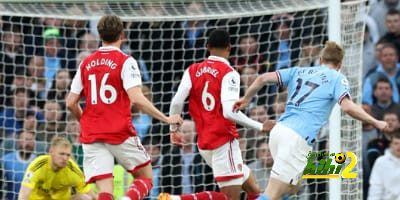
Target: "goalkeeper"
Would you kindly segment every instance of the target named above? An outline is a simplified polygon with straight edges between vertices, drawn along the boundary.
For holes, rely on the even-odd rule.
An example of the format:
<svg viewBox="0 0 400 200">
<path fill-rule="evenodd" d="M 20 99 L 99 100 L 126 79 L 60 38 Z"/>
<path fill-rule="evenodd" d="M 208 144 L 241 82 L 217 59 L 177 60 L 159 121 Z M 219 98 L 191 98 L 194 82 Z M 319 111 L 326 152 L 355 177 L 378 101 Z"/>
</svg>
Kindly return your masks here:
<svg viewBox="0 0 400 200">
<path fill-rule="evenodd" d="M 52 138 L 49 155 L 44 155 L 36 158 L 28 167 L 24 176 L 19 194 L 19 200 L 48 199 L 53 200 L 65 200 L 69 199 L 74 200 L 84 200 L 97 199 L 97 195 L 92 191 L 90 186 L 85 183 L 85 179 L 83 173 L 76 163 L 70 158 L 72 149 L 72 146 L 68 140 L 64 137 L 56 136 Z M 77 194 L 73 194 L 74 191 Z"/>
</svg>

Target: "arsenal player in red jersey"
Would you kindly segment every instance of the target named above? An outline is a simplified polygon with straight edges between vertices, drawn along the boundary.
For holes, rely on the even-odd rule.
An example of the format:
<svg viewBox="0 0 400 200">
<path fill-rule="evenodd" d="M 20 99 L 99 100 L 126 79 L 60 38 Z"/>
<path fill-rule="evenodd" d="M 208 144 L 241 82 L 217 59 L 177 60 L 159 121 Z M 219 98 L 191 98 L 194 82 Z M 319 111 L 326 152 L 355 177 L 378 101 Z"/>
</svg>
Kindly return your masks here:
<svg viewBox="0 0 400 200">
<path fill-rule="evenodd" d="M 157 119 L 166 123 L 179 125 L 183 122 L 179 115 L 167 117 L 152 105 L 143 94 L 141 90 L 141 77 L 138 65 L 134 58 L 123 53 L 120 48 L 123 37 L 123 24 L 119 16 L 104 16 L 99 21 L 97 27 L 103 46 L 82 61 L 71 85 L 71 90 L 67 98 L 67 108 L 80 120 L 81 126 L 80 140 L 83 145 L 84 155 L 84 171 L 87 183 L 95 182 L 99 193 L 99 200 L 113 199 L 113 176 L 114 158 L 136 178 L 126 195 L 130 199 L 143 199 L 149 192 L 152 187 L 152 169 L 149 156 L 141 144 L 132 123 L 130 110 L 132 103 L 144 112 Z M 85 97 L 86 103 L 83 112 L 79 103 L 81 96 Z"/>
<path fill-rule="evenodd" d="M 211 55 L 204 62 L 192 64 L 184 73 L 179 88 L 170 105 L 170 115 L 181 114 L 185 100 L 189 95 L 189 113 L 195 122 L 198 135 L 198 145 L 200 153 L 207 163 L 213 170 L 213 174 L 220 189 L 221 193 L 213 192 L 204 192 L 179 196 L 163 193 L 159 195 L 159 199 L 178 199 L 182 200 L 203 199 L 228 199 L 238 200 L 240 197 L 240 192 L 242 188 L 247 192 L 248 199 L 256 199 L 260 194 L 260 189 L 253 174 L 247 166 L 243 162 L 237 138 L 238 134 L 235 123 L 261 131 L 268 132 L 276 122 L 268 121 L 263 124 L 252 120 L 240 112 L 233 112 L 233 106 L 235 101 L 239 99 L 240 78 L 238 73 L 232 68 L 227 60 L 229 56 L 231 47 L 229 33 L 224 30 L 217 29 L 211 32 L 208 41 L 207 48 Z M 171 141 L 179 146 L 183 142 L 177 126 L 171 124 Z"/>
</svg>

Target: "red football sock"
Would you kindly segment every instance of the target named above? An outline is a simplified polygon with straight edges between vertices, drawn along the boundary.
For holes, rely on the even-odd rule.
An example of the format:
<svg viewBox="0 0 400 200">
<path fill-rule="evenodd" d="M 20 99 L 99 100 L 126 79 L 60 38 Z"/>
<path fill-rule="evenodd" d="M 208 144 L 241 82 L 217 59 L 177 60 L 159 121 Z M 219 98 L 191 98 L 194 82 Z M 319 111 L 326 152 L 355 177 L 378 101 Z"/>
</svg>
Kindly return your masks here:
<svg viewBox="0 0 400 200">
<path fill-rule="evenodd" d="M 229 200 L 229 198 L 223 193 L 211 191 L 204 191 L 206 192 L 202 192 L 191 194 L 180 195 L 181 200 Z"/>
<path fill-rule="evenodd" d="M 137 178 L 132 184 L 126 194 L 126 196 L 130 197 L 133 200 L 138 200 L 142 199 L 147 195 L 148 195 L 153 185 L 151 179 L 143 178 Z"/>
<path fill-rule="evenodd" d="M 259 192 L 261 193 L 252 193 L 254 194 L 247 193 L 247 199 L 250 200 L 255 200 L 263 193 Z"/>
<path fill-rule="evenodd" d="M 114 199 L 112 194 L 106 192 L 102 192 L 98 194 L 98 200 L 112 200 Z"/>
</svg>

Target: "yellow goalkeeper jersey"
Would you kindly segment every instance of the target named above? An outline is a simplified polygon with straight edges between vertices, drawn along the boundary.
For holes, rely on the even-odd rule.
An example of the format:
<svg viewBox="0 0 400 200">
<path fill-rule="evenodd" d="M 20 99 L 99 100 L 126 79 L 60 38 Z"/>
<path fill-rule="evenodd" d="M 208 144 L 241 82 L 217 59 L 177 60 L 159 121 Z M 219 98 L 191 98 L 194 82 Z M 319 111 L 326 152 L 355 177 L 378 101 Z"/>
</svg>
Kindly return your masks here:
<svg viewBox="0 0 400 200">
<path fill-rule="evenodd" d="M 50 155 L 44 155 L 36 158 L 28 167 L 21 185 L 23 185 L 33 189 L 29 199 L 32 200 L 45 200 L 43 199 L 59 200 L 70 199 L 72 190 L 72 186 L 76 192 L 80 194 L 89 192 L 91 188 L 85 183 L 85 179 L 83 173 L 76 163 L 71 159 L 68 162 L 67 166 L 57 171 L 53 171 L 50 164 Z"/>
</svg>

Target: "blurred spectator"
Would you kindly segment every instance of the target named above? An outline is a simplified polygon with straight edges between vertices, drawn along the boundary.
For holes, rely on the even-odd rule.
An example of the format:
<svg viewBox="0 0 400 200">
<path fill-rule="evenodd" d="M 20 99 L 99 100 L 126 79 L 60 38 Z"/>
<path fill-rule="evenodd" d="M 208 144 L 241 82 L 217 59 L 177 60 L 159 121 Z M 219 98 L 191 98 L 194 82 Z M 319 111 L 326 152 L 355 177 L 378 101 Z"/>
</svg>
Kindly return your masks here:
<svg viewBox="0 0 400 200">
<path fill-rule="evenodd" d="M 397 199 L 400 195 L 400 141 L 400 134 L 397 130 L 396 133 L 392 137 L 390 144 L 390 149 L 386 150 L 384 155 L 376 160 L 375 164 L 372 169 L 370 180 L 370 185 L 368 197 L 368 200 L 390 200 Z"/>
<path fill-rule="evenodd" d="M 362 79 L 363 77 L 363 80 L 367 73 L 377 65 L 377 61 L 375 55 L 375 44 L 370 34 L 368 26 L 365 27 L 363 46 L 363 62 Z"/>
<path fill-rule="evenodd" d="M 24 88 L 16 88 L 14 91 L 14 95 L 12 96 L 11 105 L 7 107 L 4 111 L 0 113 L 0 127 L 2 127 L 5 134 L 9 136 L 14 133 L 19 133 L 22 129 L 25 118 L 29 112 L 33 112 L 38 120 L 41 121 L 45 118 L 43 116 L 41 113 L 30 110 L 29 102 L 30 100 L 28 91 Z"/>
<path fill-rule="evenodd" d="M 257 71 L 257 66 L 255 65 L 250 65 L 242 69 L 242 71 L 240 75 L 241 92 L 242 96 L 250 86 L 255 80 L 256 79 L 258 74 Z M 266 104 L 268 96 L 267 91 L 267 87 L 264 86 L 252 99 L 249 107 L 252 107 L 256 105 L 262 105 Z"/>
<path fill-rule="evenodd" d="M 261 73 L 273 70 L 271 69 L 270 68 L 270 64 L 260 52 L 259 54 L 259 46 L 258 41 L 255 35 L 245 35 L 240 38 L 239 44 L 239 48 L 238 54 L 231 57 L 230 60 L 232 66 L 236 67 L 236 70 L 240 73 L 242 73 L 243 69 L 244 69 L 250 66 L 255 66 L 256 68 L 256 73 Z"/>
<path fill-rule="evenodd" d="M 393 44 L 387 43 L 382 47 L 381 54 L 381 64 L 377 68 L 375 72 L 373 72 L 366 77 L 363 87 L 362 102 L 371 105 L 376 102 L 373 97 L 373 89 L 378 79 L 382 77 L 386 77 L 391 82 L 393 91 L 393 101 L 398 104 L 399 100 L 399 85 L 398 81 L 400 74 L 400 65 L 398 62 L 398 56 L 397 51 Z"/>
<path fill-rule="evenodd" d="M 85 51 L 92 52 L 96 51 L 99 47 L 99 41 L 95 35 L 91 33 L 85 33 L 85 34 L 81 36 L 79 43 L 79 52 Z M 77 64 L 79 64 L 78 62 Z"/>
<path fill-rule="evenodd" d="M 261 189 L 262 188 L 266 188 L 270 176 L 271 168 L 272 170 L 273 161 L 269 146 L 266 140 L 265 139 L 262 139 L 258 140 L 255 146 L 256 148 L 256 161 L 252 163 L 251 162 L 248 166 L 253 172 L 256 179 Z"/>
<path fill-rule="evenodd" d="M 136 132 L 140 139 L 143 139 L 146 135 L 147 137 L 150 128 L 152 124 L 152 118 L 147 114 L 140 111 L 141 110 L 136 107 L 138 106 L 133 105 L 131 109 L 132 113 L 132 122 L 136 130 Z M 150 88 L 145 85 L 142 85 L 141 88 L 144 96 L 151 102 L 152 102 L 152 93 L 150 89 Z"/>
<path fill-rule="evenodd" d="M 23 49 L 23 35 L 20 26 L 16 25 L 8 25 L 3 27 L 2 34 L 2 38 L 0 56 L 0 70 L 3 74 L 3 82 L 0 84 L 5 84 L 7 91 L 10 91 L 10 87 L 17 72 L 24 74 L 25 72 L 25 57 Z"/>
<path fill-rule="evenodd" d="M 191 120 L 184 120 L 184 121 L 181 126 L 181 132 L 183 135 L 183 140 L 184 144 L 180 150 L 182 158 L 183 165 L 182 172 L 182 194 L 188 194 L 193 193 L 193 186 L 191 168 L 196 151 L 195 138 L 197 134 L 196 131 L 195 123 Z"/>
<path fill-rule="evenodd" d="M 79 140 L 80 132 L 80 124 L 72 114 L 68 116 L 68 118 L 66 126 L 66 131 L 67 137 L 71 143 L 72 144 L 72 148 L 73 158 L 74 159 L 81 169 L 83 169 L 83 149 L 81 144 Z"/>
<path fill-rule="evenodd" d="M 164 185 L 160 184 L 161 166 L 162 158 L 160 144 L 159 140 L 153 137 L 145 137 L 143 140 L 142 144 L 148 154 L 150 154 L 151 160 L 152 169 L 153 181 L 153 186 L 148 196 L 151 199 L 157 198 L 158 194 L 162 191 L 160 191 L 160 187 Z M 173 183 L 171 182 L 167 183 L 173 187 L 177 186 Z"/>
<path fill-rule="evenodd" d="M 60 103 L 61 103 L 63 107 L 65 106 L 65 102 L 66 96 L 68 93 L 71 82 L 71 78 L 69 72 L 65 69 L 59 69 L 55 75 L 54 80 L 53 78 L 52 84 L 49 91 L 47 95 L 47 100 L 55 100 Z"/>
<path fill-rule="evenodd" d="M 17 141 L 18 146 L 18 150 L 7 154 L 2 158 L 3 168 L 5 176 L 5 181 L 7 194 L 6 197 L 8 200 L 18 199 L 18 195 L 21 185 L 25 171 L 28 166 L 37 156 L 34 152 L 35 144 L 35 135 L 31 132 L 24 132 L 19 135 L 18 143 Z"/>
<path fill-rule="evenodd" d="M 378 137 L 374 139 L 369 142 L 367 147 L 368 157 L 369 163 L 371 168 L 373 167 L 376 160 L 379 156 L 383 155 L 385 151 L 389 146 L 390 141 L 393 135 L 397 132 L 400 127 L 400 125 L 399 118 L 396 113 L 392 113 L 388 112 L 390 113 L 385 113 L 383 120 L 387 122 L 391 128 L 391 130 L 387 132 L 381 133 Z"/>
<path fill-rule="evenodd" d="M 40 124 L 38 128 L 38 130 L 36 138 L 38 141 L 45 141 L 50 142 L 54 135 L 56 135 L 59 133 L 63 133 L 65 129 L 65 112 L 60 104 L 54 100 L 50 100 L 45 103 L 43 111 L 44 115 L 44 123 Z"/>
<path fill-rule="evenodd" d="M 375 63 L 374 61 L 375 66 L 366 72 L 366 73 L 363 78 L 363 79 L 365 83 L 366 76 L 367 78 L 370 74 L 375 72 L 377 68 L 381 65 L 382 61 L 382 49 L 388 41 L 381 39 L 380 40 L 379 39 L 375 45 L 374 56 L 375 54 Z"/>
<path fill-rule="evenodd" d="M 319 56 L 321 49 L 322 51 L 321 44 L 321 39 L 317 38 L 310 38 L 308 39 L 304 39 L 302 44 L 301 47 L 301 51 L 299 61 L 296 66 L 305 67 L 319 66 L 320 62 L 319 61 Z"/>
<path fill-rule="evenodd" d="M 393 90 L 392 85 L 388 79 L 384 77 L 378 79 L 374 87 L 374 91 L 373 94 L 376 100 L 374 104 L 371 106 L 372 112 L 374 115 L 378 120 L 382 120 L 383 118 L 384 113 L 388 112 L 392 112 L 396 113 L 400 118 L 400 104 L 398 103 L 393 102 L 392 98 L 393 94 Z"/>
<path fill-rule="evenodd" d="M 259 131 L 258 131 L 251 129 L 247 129 L 245 137 L 247 142 L 247 150 L 246 157 L 242 157 L 250 163 L 256 160 L 256 149 L 253 147 L 255 146 L 257 141 L 266 137 L 266 133 Z M 261 105 L 257 106 L 251 107 L 248 114 L 250 118 L 261 123 L 262 123 L 266 122 L 269 118 L 266 107 Z"/>
<path fill-rule="evenodd" d="M 142 71 L 144 65 L 150 73 L 151 80 L 149 83 L 153 91 L 157 91 L 152 98 L 155 105 L 165 112 L 168 112 L 168 106 L 161 106 L 162 104 L 171 100 L 174 83 L 173 84 L 174 77 L 181 77 L 183 67 L 188 67 L 183 64 L 183 56 L 184 43 L 183 39 L 184 37 L 181 22 L 174 21 L 164 22 L 153 21 L 151 22 L 134 22 L 129 25 L 129 34 L 127 38 L 130 44 L 130 49 L 136 58 L 140 58 L 144 60 L 145 65 L 139 62 Z M 165 11 L 164 4 L 162 3 L 146 3 L 144 6 L 145 10 L 143 15 L 155 17 L 163 15 Z"/>
<path fill-rule="evenodd" d="M 276 70 L 287 67 L 291 66 L 295 63 L 297 63 L 300 51 L 300 40 L 297 35 L 296 30 L 293 26 L 294 24 L 294 17 L 291 15 L 286 13 L 284 14 L 279 14 L 275 15 L 270 19 L 273 23 L 272 28 L 273 34 L 273 38 L 270 42 L 267 51 L 271 56 L 269 62 L 274 63 L 274 69 Z"/>
<path fill-rule="evenodd" d="M 372 125 L 367 123 L 362 122 L 362 154 L 363 184 L 363 194 L 365 194 L 363 199 L 366 199 L 368 191 L 369 183 L 369 179 L 371 170 L 371 166 L 369 162 L 368 155 L 368 145 L 370 142 L 378 137 L 378 132 L 376 128 Z M 371 106 L 370 106 L 366 104 L 362 104 L 362 106 L 363 110 L 372 116 L 376 117 L 372 111 Z M 383 120 L 383 115 L 382 118 Z"/>
<path fill-rule="evenodd" d="M 82 60 L 89 56 L 90 54 L 91 56 L 91 52 L 87 51 L 82 51 L 77 55 L 76 59 L 77 65 L 78 68 L 80 64 L 81 64 Z"/>
<path fill-rule="evenodd" d="M 44 75 L 45 67 L 44 61 L 44 57 L 40 56 L 32 56 L 29 61 L 28 64 L 27 68 L 28 72 L 31 77 L 32 81 L 32 85 L 31 88 L 34 94 L 35 99 L 36 98 L 45 99 L 46 80 Z"/>
<path fill-rule="evenodd" d="M 379 33 L 381 37 L 386 33 L 387 29 L 385 25 L 385 17 L 387 13 L 390 9 L 400 9 L 400 1 L 398 0 L 380 0 L 370 6 L 370 11 L 369 15 L 376 21 L 376 23 L 378 26 Z"/>
<path fill-rule="evenodd" d="M 381 37 L 379 33 L 378 26 L 376 23 L 375 19 L 374 19 L 369 15 L 365 14 L 366 29 L 368 29 L 368 34 L 369 40 L 370 40 L 374 43 L 372 44 L 376 44 L 376 43 Z"/>
<path fill-rule="evenodd" d="M 395 46 L 397 50 L 400 50 L 400 13 L 398 10 L 394 9 L 390 9 L 387 13 L 385 19 L 385 24 L 387 28 L 387 33 L 381 38 L 384 40 L 391 43 Z"/>
<path fill-rule="evenodd" d="M 60 35 L 60 30 L 55 28 L 50 28 L 45 30 L 43 34 L 44 44 L 44 53 L 45 69 L 44 76 L 47 80 L 46 85 L 46 92 L 51 86 L 51 84 L 58 70 L 65 67 L 66 65 L 65 57 L 64 52 L 62 49 L 62 45 Z"/>
</svg>

